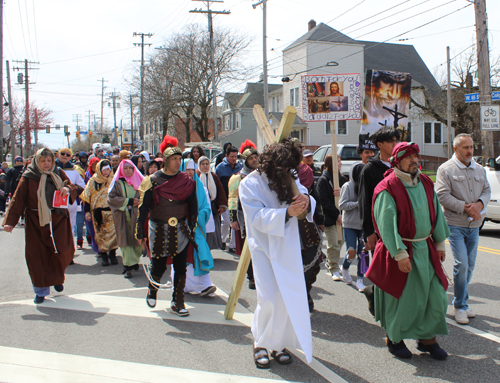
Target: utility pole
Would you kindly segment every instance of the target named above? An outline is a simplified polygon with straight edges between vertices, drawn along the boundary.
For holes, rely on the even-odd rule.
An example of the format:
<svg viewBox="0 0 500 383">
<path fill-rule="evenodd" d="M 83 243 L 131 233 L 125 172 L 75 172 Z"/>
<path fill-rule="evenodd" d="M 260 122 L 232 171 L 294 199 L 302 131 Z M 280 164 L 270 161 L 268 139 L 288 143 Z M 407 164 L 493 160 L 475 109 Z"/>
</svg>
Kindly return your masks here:
<svg viewBox="0 0 500 383">
<path fill-rule="evenodd" d="M 213 97 L 212 102 L 213 114 L 214 136 L 214 141 L 217 142 L 218 140 L 217 112 L 217 94 L 215 60 L 215 51 L 213 33 L 213 14 L 217 15 L 220 14 L 225 15 L 229 15 L 231 11 L 214 11 L 210 9 L 211 3 L 223 3 L 223 0 L 191 0 L 194 1 L 201 1 L 207 6 L 207 10 L 197 9 L 189 11 L 189 13 L 202 13 L 207 15 L 208 19 L 208 26 L 210 38 L 211 58 L 212 84 L 212 89 Z"/>
<path fill-rule="evenodd" d="M 116 89 L 114 89 L 112 93 L 108 94 L 108 99 L 112 100 L 113 109 L 114 123 L 114 135 L 115 137 L 114 146 L 118 146 L 118 129 L 116 121 L 116 108 L 121 106 L 117 105 L 116 100 L 116 99 L 120 99 L 120 95 L 116 93 Z"/>
<path fill-rule="evenodd" d="M 6 63 L 7 81 L 8 92 L 9 114 L 9 120 L 11 128 L 11 146 L 12 162 L 13 167 L 14 165 L 14 161 L 16 154 L 16 132 L 14 126 L 13 118 L 12 101 L 11 90 L 10 69 L 9 62 L 7 59 Z"/>
<path fill-rule="evenodd" d="M 73 122 L 76 122 L 76 127 L 78 139 L 78 143 L 79 142 L 81 141 L 79 131 L 80 133 L 80 128 L 79 123 L 81 120 L 81 114 L 73 114 Z"/>
<path fill-rule="evenodd" d="M 269 111 L 268 88 L 268 76 L 267 71 L 268 67 L 267 62 L 267 0 L 262 0 L 252 5 L 253 9 L 255 9 L 262 4 L 263 14 L 263 69 L 264 101 L 264 111 L 267 119 L 269 116 Z M 258 130 L 257 134 L 260 142 L 264 142 L 262 131 Z"/>
<path fill-rule="evenodd" d="M 476 32 L 478 72 L 479 84 L 479 97 L 481 106 L 491 106 L 491 94 L 490 71 L 489 55 L 488 34 L 487 20 L 485 0 L 474 0 L 475 18 Z M 484 165 L 487 157 L 494 157 L 494 150 L 493 131 L 482 131 L 483 145 L 483 149 L 482 153 Z"/>
<path fill-rule="evenodd" d="M 452 156 L 452 139 L 453 141 L 452 132 L 452 126 L 451 103 L 451 71 L 450 64 L 451 66 L 450 53 L 450 48 L 451 47 L 447 46 L 447 101 L 447 114 L 448 136 L 448 146 L 447 155 L 449 160 Z"/>
<path fill-rule="evenodd" d="M 151 44 L 144 43 L 144 37 L 146 36 L 150 38 L 154 35 L 151 33 L 146 33 L 148 34 L 134 32 L 133 36 L 141 36 L 141 43 L 134 43 L 134 46 L 141 46 L 141 60 L 140 75 L 141 79 L 140 88 L 141 95 L 140 106 L 140 117 L 139 134 L 140 140 L 144 140 L 144 46 L 146 45 L 150 46 Z"/>
<path fill-rule="evenodd" d="M 22 74 L 18 77 L 18 83 L 21 84 L 24 82 L 25 86 L 25 98 L 26 104 L 25 109 L 25 122 L 26 146 L 29 151 L 31 148 L 31 140 L 30 117 L 29 90 L 29 84 L 30 86 L 29 77 L 29 70 L 36 70 L 40 68 L 36 68 L 28 67 L 29 64 L 40 64 L 37 62 L 31 62 L 26 59 L 23 61 L 17 60 L 13 60 L 14 62 L 19 63 L 24 63 L 24 68 L 20 67 L 13 68 L 14 70 L 21 71 L 24 69 L 25 72 L 23 81 Z M 37 143 L 37 137 L 35 133 L 35 147 Z"/>
<path fill-rule="evenodd" d="M 131 150 L 132 154 L 134 150 L 134 132 L 133 113 L 133 104 L 132 95 L 130 95 L 130 103 L 131 121 Z"/>
<path fill-rule="evenodd" d="M 93 111 L 89 110 L 87 111 L 88 115 L 88 130 L 90 133 L 91 127 L 91 112 Z"/>
<path fill-rule="evenodd" d="M 104 82 L 108 82 L 106 79 L 105 81 L 103 77 L 101 80 L 96 80 L 101 82 L 101 109 L 100 122 L 101 122 L 100 129 L 102 134 L 103 128 L 103 116 L 104 98 L 104 88 L 105 90 Z M 95 127 L 94 125 L 94 129 L 95 131 Z"/>
<path fill-rule="evenodd" d="M 3 96 L 3 0 L 0 0 L 0 92 Z M 0 100 L 0 114 L 1 118 L 0 131 L 0 161 L 4 162 L 4 150 L 3 152 L 4 144 L 4 131 L 3 108 L 3 100 Z M 11 138 L 12 136 L 12 130 L 11 132 Z"/>
</svg>

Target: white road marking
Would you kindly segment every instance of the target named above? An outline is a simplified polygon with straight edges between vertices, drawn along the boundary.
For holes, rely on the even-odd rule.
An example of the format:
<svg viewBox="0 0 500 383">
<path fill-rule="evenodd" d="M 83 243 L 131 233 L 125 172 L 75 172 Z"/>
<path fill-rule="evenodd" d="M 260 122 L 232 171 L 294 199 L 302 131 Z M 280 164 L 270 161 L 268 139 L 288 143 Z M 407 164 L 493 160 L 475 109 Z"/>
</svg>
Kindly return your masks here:
<svg viewBox="0 0 500 383">
<path fill-rule="evenodd" d="M 170 301 L 162 300 L 157 300 L 156 308 L 152 309 L 147 306 L 144 298 L 135 298 L 107 295 L 103 295 L 114 291 L 109 292 L 76 294 L 67 296 L 63 295 L 50 296 L 38 307 L 45 307 L 90 312 L 157 319 L 177 320 L 204 323 L 251 327 L 253 316 L 252 312 L 238 303 L 233 318 L 227 321 L 224 317 L 225 305 L 221 305 L 206 303 L 186 304 L 191 316 L 181 317 L 166 311 L 170 306 Z M 314 358 L 309 367 L 330 382 L 339 383 L 345 383 L 345 380 Z M 31 306 L 38 306 L 30 299 L 0 303 L 0 305 L 13 304 Z M 307 365 L 307 360 L 300 350 L 288 350 Z M 224 291 L 217 289 L 216 294 L 227 301 L 228 296 Z M 64 379 L 59 380 L 66 382 L 70 381 L 76 383 L 89 381 L 87 376 L 86 380 Z M 105 376 L 101 382 L 116 382 L 121 380 L 111 380 L 111 377 Z M 0 365 L 1 369 L 0 378 L 4 380 L 2 359 L 0 354 Z M 237 381 L 247 382 L 242 380 L 219 380 L 216 382 Z M 36 365 L 32 373 L 41 373 Z M 125 290 L 115 290 L 114 292 L 130 291 L 135 289 L 127 289 Z M 150 382 L 147 380 L 139 380 L 143 382 Z M 225 377 L 229 375 L 218 374 Z M 50 383 L 56 382 L 50 379 Z M 84 371 L 88 375 L 88 370 Z M 207 383 L 212 381 L 203 381 Z"/>
<path fill-rule="evenodd" d="M 86 383 L 90 382 L 101 383 L 137 382 L 152 383 L 160 382 L 209 383 L 244 383 L 261 382 L 266 383 L 285 382 L 282 380 L 278 380 L 201 371 L 136 363 L 59 353 L 30 350 L 0 346 L 0 380 L 15 383 L 65 383 L 69 382 L 76 383 Z"/>
<path fill-rule="evenodd" d="M 448 318 L 446 318 L 447 323 L 454 326 L 464 330 L 481 337 L 492 341 L 500 344 L 500 337 L 491 334 L 478 329 L 472 327 L 468 325 L 462 325 L 458 324 L 455 320 Z"/>
<path fill-rule="evenodd" d="M 146 305 L 145 298 L 136 298 L 96 294 L 75 294 L 77 295 L 47 297 L 39 307 L 60 309 L 109 314 L 158 319 L 179 320 L 190 322 L 206 323 L 239 326 L 251 326 L 253 315 L 254 314 L 241 306 L 236 308 L 234 316 L 232 320 L 225 320 L 224 315 L 225 305 L 221 305 L 205 303 L 197 303 L 193 305 L 186 303 L 186 308 L 190 311 L 190 315 L 186 317 L 180 317 L 167 311 L 170 307 L 170 301 L 164 300 L 157 300 L 157 304 L 155 308 L 150 308 Z M 32 299 L 7 302 L 10 304 L 33 306 L 39 306 L 34 304 Z"/>
</svg>

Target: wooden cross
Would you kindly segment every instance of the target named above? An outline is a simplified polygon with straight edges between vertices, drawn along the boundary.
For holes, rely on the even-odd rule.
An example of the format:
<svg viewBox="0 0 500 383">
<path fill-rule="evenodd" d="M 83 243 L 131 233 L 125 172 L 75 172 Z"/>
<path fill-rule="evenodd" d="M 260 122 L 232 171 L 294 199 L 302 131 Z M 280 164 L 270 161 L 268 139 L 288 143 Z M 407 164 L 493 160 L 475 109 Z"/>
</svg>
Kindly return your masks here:
<svg viewBox="0 0 500 383">
<path fill-rule="evenodd" d="M 253 113 L 258 125 L 262 132 L 267 145 L 275 142 L 279 143 L 284 139 L 289 137 L 297 112 L 294 106 L 287 106 L 284 111 L 276 136 L 269 123 L 264 111 L 260 105 L 254 105 Z M 233 283 L 224 314 L 226 319 L 232 319 L 234 314 L 235 310 L 241 291 L 245 277 L 251 258 L 247 240 L 245 240 Z M 334 170 L 334 186 L 338 189 L 338 173 L 337 158 L 335 154 L 332 159 L 334 160 L 333 164 Z M 332 148 L 337 148 L 335 132 L 332 128 Z M 297 186 L 295 182 L 291 182 L 294 196 L 299 193 Z M 340 227 L 340 234 L 337 238 L 342 239 L 340 225 L 336 225 L 338 230 Z M 335 197 L 337 208 L 338 206 L 338 197 Z M 333 143 L 335 134 L 335 146 Z M 333 123 L 331 123 L 331 127 L 333 127 Z"/>
</svg>

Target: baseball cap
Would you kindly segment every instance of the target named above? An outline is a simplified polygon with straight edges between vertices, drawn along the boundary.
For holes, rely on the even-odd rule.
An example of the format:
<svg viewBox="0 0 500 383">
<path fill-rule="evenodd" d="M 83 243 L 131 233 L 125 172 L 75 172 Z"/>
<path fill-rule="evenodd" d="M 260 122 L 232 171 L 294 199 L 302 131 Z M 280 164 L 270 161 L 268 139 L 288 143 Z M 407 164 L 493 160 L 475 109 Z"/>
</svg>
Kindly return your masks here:
<svg viewBox="0 0 500 383">
<path fill-rule="evenodd" d="M 313 152 L 311 150 L 307 149 L 308 150 L 304 150 L 303 153 L 303 157 L 312 156 L 313 154 Z"/>
</svg>

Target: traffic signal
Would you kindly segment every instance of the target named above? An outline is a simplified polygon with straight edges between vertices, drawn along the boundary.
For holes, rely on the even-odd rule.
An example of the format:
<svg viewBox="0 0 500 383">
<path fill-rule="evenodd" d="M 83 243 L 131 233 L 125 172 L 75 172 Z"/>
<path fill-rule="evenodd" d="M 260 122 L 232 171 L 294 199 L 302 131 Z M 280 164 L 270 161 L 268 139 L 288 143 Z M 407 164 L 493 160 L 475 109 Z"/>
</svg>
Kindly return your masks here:
<svg viewBox="0 0 500 383">
<path fill-rule="evenodd" d="M 127 135 L 127 131 L 125 129 L 124 131 L 124 137 L 128 136 Z"/>
<path fill-rule="evenodd" d="M 50 133 L 50 125 L 47 125 L 46 128 L 46 133 Z"/>
<path fill-rule="evenodd" d="M 91 131 L 89 131 L 89 137 L 92 138 L 93 134 L 93 132 Z"/>
<path fill-rule="evenodd" d="M 67 136 L 68 130 L 68 126 L 66 125 L 64 125 L 64 132 Z"/>
<path fill-rule="evenodd" d="M 76 137 L 79 138 L 79 133 L 77 130 L 76 135 Z"/>
</svg>

